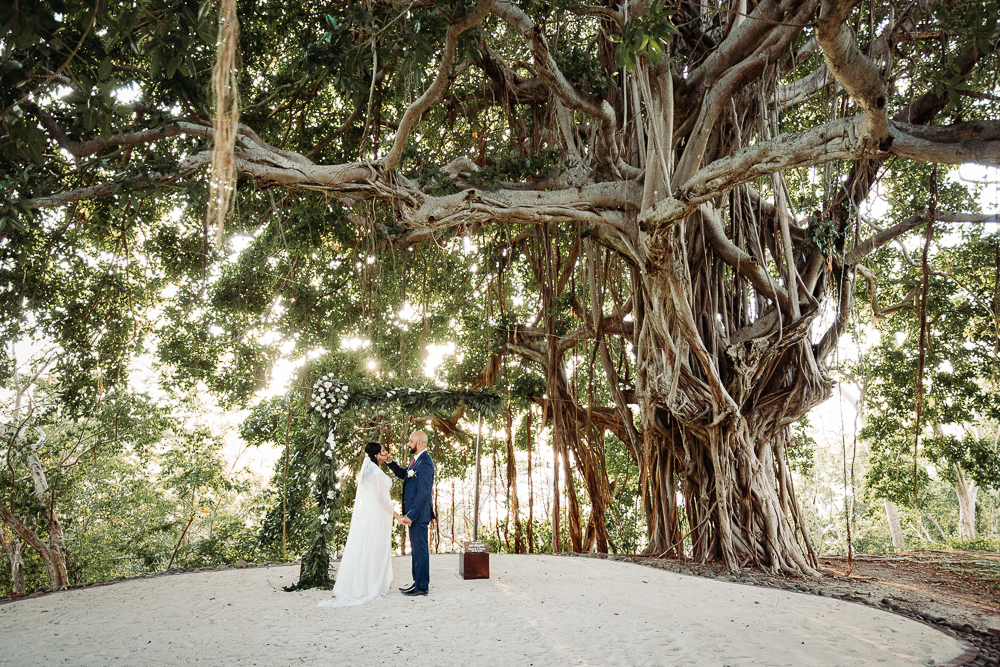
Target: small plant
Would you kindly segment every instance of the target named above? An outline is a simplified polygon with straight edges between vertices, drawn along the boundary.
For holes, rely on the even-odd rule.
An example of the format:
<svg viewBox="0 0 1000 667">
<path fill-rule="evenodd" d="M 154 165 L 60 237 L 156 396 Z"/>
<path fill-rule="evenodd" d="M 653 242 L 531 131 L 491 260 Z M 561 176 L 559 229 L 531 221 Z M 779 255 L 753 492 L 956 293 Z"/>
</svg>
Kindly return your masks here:
<svg viewBox="0 0 1000 667">
<path fill-rule="evenodd" d="M 676 13 L 675 9 L 664 8 L 659 2 L 651 6 L 645 15 L 629 20 L 625 25 L 621 35 L 613 35 L 609 38 L 615 43 L 615 62 L 617 67 L 626 69 L 631 72 L 635 70 L 638 55 L 645 51 L 654 67 L 658 65 L 668 43 L 672 41 L 674 35 L 680 34 L 677 28 L 672 24 L 671 19 Z"/>
</svg>

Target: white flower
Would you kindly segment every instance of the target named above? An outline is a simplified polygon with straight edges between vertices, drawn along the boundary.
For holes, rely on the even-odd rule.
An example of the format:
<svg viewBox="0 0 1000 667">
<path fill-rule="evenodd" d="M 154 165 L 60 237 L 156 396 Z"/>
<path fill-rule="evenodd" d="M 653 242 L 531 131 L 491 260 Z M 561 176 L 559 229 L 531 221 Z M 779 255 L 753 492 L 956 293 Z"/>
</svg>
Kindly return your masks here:
<svg viewBox="0 0 1000 667">
<path fill-rule="evenodd" d="M 327 519 L 326 515 L 319 515 L 319 520 L 321 524 L 321 525 L 325 525 L 327 523 Z"/>
<path fill-rule="evenodd" d="M 410 478 L 415 478 L 416 476 L 416 471 L 411 469 L 407 471 L 407 477 Z"/>
<path fill-rule="evenodd" d="M 348 391 L 348 387 L 349 386 L 345 385 L 341 387 L 344 392 Z"/>
<path fill-rule="evenodd" d="M 338 415 L 340 413 L 340 409 L 338 408 L 337 408 L 332 412 L 336 415 Z"/>
<path fill-rule="evenodd" d="M 335 444 L 336 440 L 335 433 L 331 430 L 326 440 L 327 443 L 331 445 Z"/>
<path fill-rule="evenodd" d="M 335 499 L 335 494 L 334 490 L 329 490 L 327 494 L 327 499 L 331 500 Z"/>
<path fill-rule="evenodd" d="M 324 387 L 328 389 L 333 386 L 331 382 L 325 382 L 324 385 Z"/>
<path fill-rule="evenodd" d="M 413 388 L 409 388 L 407 392 L 411 394 L 416 392 L 415 391 Z"/>
</svg>

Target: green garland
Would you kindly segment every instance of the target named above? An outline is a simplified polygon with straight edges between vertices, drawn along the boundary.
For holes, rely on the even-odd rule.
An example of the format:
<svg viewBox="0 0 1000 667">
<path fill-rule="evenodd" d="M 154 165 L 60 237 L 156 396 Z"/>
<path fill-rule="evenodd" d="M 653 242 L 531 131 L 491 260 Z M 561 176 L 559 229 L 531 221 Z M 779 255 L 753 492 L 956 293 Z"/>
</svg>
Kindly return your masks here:
<svg viewBox="0 0 1000 667">
<path fill-rule="evenodd" d="M 309 546 L 302 560 L 302 573 L 298 583 L 284 589 L 290 591 L 312 588 L 331 589 L 334 581 L 329 574 L 329 545 L 340 509 L 340 496 L 335 449 L 338 422 L 351 411 L 363 408 L 377 408 L 395 402 L 405 414 L 430 414 L 454 410 L 463 403 L 470 412 L 487 419 L 496 416 L 501 409 L 502 401 L 500 396 L 493 392 L 383 386 L 352 390 L 342 379 L 326 374 L 314 383 L 309 409 L 317 414 L 317 425 L 311 436 L 313 454 L 309 464 L 315 474 L 314 491 L 318 512 Z"/>
</svg>

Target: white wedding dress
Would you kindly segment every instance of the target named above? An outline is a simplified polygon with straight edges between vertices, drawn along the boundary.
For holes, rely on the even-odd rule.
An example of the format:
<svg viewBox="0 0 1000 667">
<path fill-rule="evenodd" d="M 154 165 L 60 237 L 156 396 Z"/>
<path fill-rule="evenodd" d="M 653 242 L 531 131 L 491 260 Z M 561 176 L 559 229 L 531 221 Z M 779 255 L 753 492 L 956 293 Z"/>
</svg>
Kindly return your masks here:
<svg viewBox="0 0 1000 667">
<path fill-rule="evenodd" d="M 336 598 L 318 603 L 320 607 L 335 607 L 359 605 L 386 595 L 393 578 L 391 556 L 391 532 L 393 517 L 393 509 L 390 498 L 391 479 L 366 455 L 358 477 L 357 492 L 348 536 L 333 590 Z"/>
</svg>

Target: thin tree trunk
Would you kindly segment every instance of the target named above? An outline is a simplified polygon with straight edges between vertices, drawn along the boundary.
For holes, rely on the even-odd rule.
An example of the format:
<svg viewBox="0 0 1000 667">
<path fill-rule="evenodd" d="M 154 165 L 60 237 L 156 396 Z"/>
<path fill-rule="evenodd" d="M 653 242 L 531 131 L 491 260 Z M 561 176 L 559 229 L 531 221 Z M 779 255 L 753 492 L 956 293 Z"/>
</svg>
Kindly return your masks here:
<svg viewBox="0 0 1000 667">
<path fill-rule="evenodd" d="M 50 491 L 44 471 L 36 452 L 31 452 L 27 458 L 27 464 L 32 478 L 36 499 L 46 510 L 48 523 L 49 541 L 49 548 L 39 552 L 46 564 L 49 573 L 51 586 L 57 588 L 68 586 L 69 581 L 66 563 L 65 538 L 55 508 L 54 491 Z M 45 434 L 38 428 L 41 437 L 35 445 L 33 449 L 38 450 L 45 439 Z"/>
<path fill-rule="evenodd" d="M 517 471 L 513 437 L 513 419 L 511 402 L 508 401 L 506 413 L 507 441 L 507 468 L 508 490 L 508 504 L 510 513 L 513 517 L 514 537 L 514 553 L 520 554 L 524 553 L 524 549 L 517 485 Z"/>
<path fill-rule="evenodd" d="M 12 532 L 9 535 L 6 526 L 0 525 L 0 547 L 2 547 L 9 563 L 11 572 L 12 590 L 14 594 L 23 594 L 26 589 L 25 573 L 23 567 L 23 553 L 25 542 Z"/>
<path fill-rule="evenodd" d="M 903 535 L 898 513 L 897 506 L 892 502 L 884 498 L 884 504 L 887 520 L 889 527 L 892 544 L 895 549 L 903 550 L 905 547 Z"/>
<path fill-rule="evenodd" d="M 954 466 L 956 477 L 956 492 L 959 503 L 959 537 L 963 539 L 974 539 L 976 535 L 975 519 L 976 515 L 976 500 L 978 488 L 972 478 L 967 478 L 961 468 L 958 465 Z"/>
<path fill-rule="evenodd" d="M 527 541 L 528 553 L 535 553 L 534 542 L 533 527 L 534 519 L 533 515 L 534 497 L 534 490 L 532 474 L 532 416 L 533 410 L 529 403 L 526 421 L 527 447 L 527 469 L 529 492 L 529 502 L 527 532 Z"/>
<path fill-rule="evenodd" d="M 554 443 L 553 437 L 553 492 L 551 521 L 552 535 L 552 554 L 559 553 L 561 549 L 560 544 L 560 504 L 559 481 L 559 452 Z"/>
<path fill-rule="evenodd" d="M 933 544 L 938 542 L 930 536 L 929 532 L 923 522 L 923 518 L 918 514 L 915 519 L 915 523 L 919 531 L 927 542 Z"/>
</svg>

